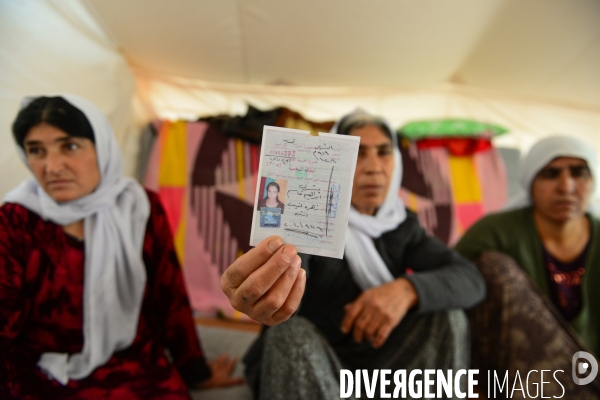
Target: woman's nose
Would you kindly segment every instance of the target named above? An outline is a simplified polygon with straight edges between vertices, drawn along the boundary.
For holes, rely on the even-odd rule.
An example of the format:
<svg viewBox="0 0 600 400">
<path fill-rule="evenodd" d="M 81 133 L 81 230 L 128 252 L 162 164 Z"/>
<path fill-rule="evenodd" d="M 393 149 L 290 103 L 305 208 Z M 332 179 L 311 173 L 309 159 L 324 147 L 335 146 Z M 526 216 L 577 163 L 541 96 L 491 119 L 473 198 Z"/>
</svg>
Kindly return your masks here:
<svg viewBox="0 0 600 400">
<path fill-rule="evenodd" d="M 378 154 L 372 154 L 368 156 L 367 156 L 365 162 L 365 168 L 366 172 L 377 173 L 377 172 L 381 172 L 382 168 L 382 163 L 380 159 L 377 155 Z"/>
<path fill-rule="evenodd" d="M 559 178 L 559 190 L 564 193 L 570 193 L 574 191 L 576 185 L 575 180 L 571 175 L 569 169 L 564 169 L 566 170 L 563 170 Z"/>
<path fill-rule="evenodd" d="M 64 158 L 62 155 L 51 152 L 47 156 L 45 162 L 45 169 L 46 173 L 53 175 L 57 175 L 61 173 L 64 169 L 65 165 L 64 164 Z"/>
</svg>

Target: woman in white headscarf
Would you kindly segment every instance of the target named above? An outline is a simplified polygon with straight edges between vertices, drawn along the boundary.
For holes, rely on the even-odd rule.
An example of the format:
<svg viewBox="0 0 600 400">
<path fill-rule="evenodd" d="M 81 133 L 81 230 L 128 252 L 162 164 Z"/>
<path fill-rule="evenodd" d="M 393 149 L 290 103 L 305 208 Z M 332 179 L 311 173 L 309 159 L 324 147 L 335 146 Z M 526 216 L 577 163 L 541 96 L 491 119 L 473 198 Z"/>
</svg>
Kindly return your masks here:
<svg viewBox="0 0 600 400">
<path fill-rule="evenodd" d="M 590 211 L 590 200 L 594 189 L 597 170 L 597 156 L 587 143 L 573 137 L 553 136 L 542 140 L 535 144 L 521 162 L 520 180 L 525 193 L 508 204 L 510 210 L 484 217 L 470 228 L 456 246 L 456 250 L 471 260 L 477 260 L 488 287 L 488 298 L 471 314 L 474 362 L 477 367 L 509 371 L 509 378 L 530 370 L 563 369 L 567 375 L 561 381 L 564 388 L 552 382 L 544 393 L 560 395 L 564 389 L 567 398 L 599 398 L 600 383 L 584 386 L 575 384 L 571 378 L 572 358 L 577 351 L 600 353 L 600 222 Z M 491 319 L 486 315 L 495 315 L 499 317 Z"/>
<path fill-rule="evenodd" d="M 474 266 L 425 233 L 414 214 L 407 212 L 398 194 L 401 178 L 401 161 L 395 134 L 384 120 L 359 110 L 341 119 L 336 128 L 338 134 L 355 135 L 361 138 L 352 192 L 348 235 L 343 259 L 302 255 L 302 266 L 307 272 L 306 290 L 298 313 L 287 321 L 264 331 L 246 357 L 247 377 L 259 399 L 325 399 L 338 398 L 340 394 L 340 369 L 428 369 L 457 370 L 468 367 L 468 357 L 466 317 L 460 308 L 471 307 L 483 298 L 485 290 L 482 279 Z"/>
<path fill-rule="evenodd" d="M 0 365 L 0 393 L 2 398 L 138 398 L 189 399 L 186 384 L 208 386 L 238 382 L 229 378 L 230 362 L 222 357 L 212 374 L 199 345 L 185 288 L 165 214 L 157 195 L 146 191 L 132 179 L 123 177 L 123 159 L 109 123 L 93 104 L 77 96 L 64 95 L 56 97 L 25 98 L 12 127 L 19 154 L 34 176 L 6 195 L 0 214 L 0 351 L 3 356 Z M 174 363 L 167 361 L 165 349 L 170 351 Z"/>
</svg>

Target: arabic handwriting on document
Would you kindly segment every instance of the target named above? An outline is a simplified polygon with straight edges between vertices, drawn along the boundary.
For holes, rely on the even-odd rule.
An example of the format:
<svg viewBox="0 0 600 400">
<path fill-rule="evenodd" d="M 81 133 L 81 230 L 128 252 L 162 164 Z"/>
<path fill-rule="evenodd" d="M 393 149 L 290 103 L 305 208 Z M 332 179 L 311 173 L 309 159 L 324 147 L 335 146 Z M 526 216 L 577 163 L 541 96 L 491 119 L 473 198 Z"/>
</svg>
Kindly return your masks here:
<svg viewBox="0 0 600 400">
<path fill-rule="evenodd" d="M 357 159 L 359 139 L 355 137 L 330 134 L 310 135 L 305 131 L 264 126 L 259 172 L 255 202 L 270 207 L 278 204 L 281 209 L 279 224 L 266 224 L 263 210 L 263 223 L 259 223 L 260 206 L 256 208 L 251 235 L 251 245 L 256 245 L 262 240 L 272 235 L 279 235 L 288 243 L 295 245 L 299 252 L 341 258 L 343 255 L 353 177 Z M 270 196 L 268 190 L 274 192 Z"/>
</svg>

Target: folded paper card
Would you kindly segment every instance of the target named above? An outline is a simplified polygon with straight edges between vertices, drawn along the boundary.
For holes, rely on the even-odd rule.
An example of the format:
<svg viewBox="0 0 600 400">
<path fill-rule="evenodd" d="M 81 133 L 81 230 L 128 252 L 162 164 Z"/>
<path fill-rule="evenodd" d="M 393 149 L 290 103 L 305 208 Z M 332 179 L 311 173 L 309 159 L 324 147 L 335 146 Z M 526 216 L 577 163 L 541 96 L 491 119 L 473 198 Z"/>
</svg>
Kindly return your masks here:
<svg viewBox="0 0 600 400">
<path fill-rule="evenodd" d="M 354 174 L 360 141 L 359 137 L 322 133 L 313 136 L 307 131 L 275 127 L 265 126 L 263 132 L 261 151 L 250 245 L 254 246 L 267 237 L 277 235 L 283 238 L 285 243 L 294 244 L 300 253 L 304 253 L 339 258 L 343 257 Z"/>
</svg>

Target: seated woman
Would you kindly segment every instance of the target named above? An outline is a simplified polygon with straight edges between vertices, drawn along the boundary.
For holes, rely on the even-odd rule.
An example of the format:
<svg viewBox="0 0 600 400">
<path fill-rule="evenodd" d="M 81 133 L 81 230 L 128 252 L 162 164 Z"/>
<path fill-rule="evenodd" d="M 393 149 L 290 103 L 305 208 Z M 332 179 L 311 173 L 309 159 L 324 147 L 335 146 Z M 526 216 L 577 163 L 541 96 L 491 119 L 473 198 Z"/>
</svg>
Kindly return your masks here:
<svg viewBox="0 0 600 400">
<path fill-rule="evenodd" d="M 580 350 L 600 354 L 600 296 L 598 290 L 600 283 L 600 221 L 588 211 L 590 196 L 593 191 L 597 163 L 595 154 L 589 145 L 578 139 L 567 137 L 550 137 L 535 144 L 524 159 L 520 173 L 520 182 L 527 193 L 511 203 L 512 210 L 486 216 L 473 225 L 454 248 L 466 257 L 477 262 L 488 286 L 488 299 L 470 313 L 475 367 L 509 373 L 509 383 L 519 369 L 521 377 L 531 370 L 564 370 L 557 376 L 568 398 L 600 398 L 599 379 L 595 385 L 576 386 L 571 377 L 572 356 Z M 551 379 L 543 394 L 560 396 L 563 389 Z"/>
<path fill-rule="evenodd" d="M 19 154 L 34 176 L 6 195 L 0 216 L 0 398 L 35 399 L 76 398 L 147 399 L 189 399 L 187 385 L 216 386 L 240 382 L 229 376 L 233 365 L 226 357 L 219 357 L 211 368 L 204 357 L 197 338 L 191 310 L 165 213 L 156 194 L 146 191 L 132 179 L 123 177 L 123 159 L 108 121 L 93 104 L 77 96 L 66 95 L 59 97 L 26 98 L 13 125 L 13 132 Z M 173 362 L 164 353 L 168 349 Z"/>
<path fill-rule="evenodd" d="M 267 197 L 266 197 L 259 201 L 257 208 L 259 210 L 264 207 L 275 208 L 279 208 L 282 215 L 284 212 L 284 203 L 280 201 L 278 196 L 280 191 L 280 186 L 275 182 L 271 182 L 266 186 L 267 193 Z"/>
<path fill-rule="evenodd" d="M 384 121 L 363 112 L 355 112 L 343 118 L 337 128 L 338 133 L 359 136 L 361 140 L 351 200 L 352 204 L 344 260 L 316 256 L 302 256 L 302 265 L 308 277 L 301 307 L 290 320 L 265 330 L 246 357 L 247 376 L 259 399 L 337 399 L 340 394 L 340 368 L 359 369 L 389 368 L 394 369 L 459 369 L 468 367 L 467 326 L 464 312 L 454 309 L 471 307 L 484 297 L 484 283 L 476 268 L 436 240 L 426 235 L 414 214 L 407 212 L 397 194 L 401 178 L 401 162 L 395 135 Z M 228 268 L 222 280 L 222 285 L 233 306 L 270 325 L 278 323 L 279 313 L 297 309 L 303 284 L 303 275 L 293 270 L 301 265 L 292 246 L 286 245 L 282 253 L 292 265 L 283 275 L 292 275 L 285 283 L 279 280 L 272 284 L 274 275 L 267 264 L 257 268 L 249 258 Z M 254 259 L 267 258 L 265 244 L 260 244 L 253 255 Z M 273 238 L 269 243 L 279 243 L 280 239 Z"/>
</svg>

